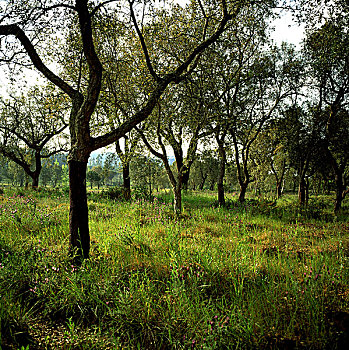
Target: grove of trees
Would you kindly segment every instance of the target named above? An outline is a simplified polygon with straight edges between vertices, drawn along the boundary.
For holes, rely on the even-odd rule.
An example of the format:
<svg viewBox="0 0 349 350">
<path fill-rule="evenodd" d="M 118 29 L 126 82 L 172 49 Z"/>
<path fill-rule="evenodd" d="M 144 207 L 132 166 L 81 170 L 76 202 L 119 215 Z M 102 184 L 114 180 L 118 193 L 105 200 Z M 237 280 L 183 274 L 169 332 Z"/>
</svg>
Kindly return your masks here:
<svg viewBox="0 0 349 350">
<path fill-rule="evenodd" d="M 69 179 L 70 211 L 70 253 L 78 258 L 89 257 L 90 244 L 86 181 L 91 187 L 122 185 L 125 199 L 131 199 L 131 186 L 146 189 L 151 195 L 154 188 L 170 187 L 174 195 L 174 211 L 179 216 L 182 209 L 181 197 L 183 189 L 216 189 L 218 205 L 225 205 L 225 189 L 237 190 L 239 202 L 245 201 L 247 191 L 252 185 L 256 192 L 273 189 L 275 197 L 280 199 L 285 188 L 297 187 L 300 205 L 306 205 L 311 186 L 335 192 L 335 213 L 340 211 L 348 190 L 349 124 L 349 51 L 348 6 L 346 1 L 312 1 L 192 0 L 188 1 L 114 0 L 34 0 L 24 1 L 0 1 L 0 63 L 11 80 L 10 92 L 0 98 L 0 127 L 1 181 L 24 184 L 30 176 L 34 188 L 38 187 L 40 178 L 43 185 L 56 185 Z M 281 9 L 292 14 L 296 20 L 305 24 L 305 38 L 300 49 L 286 43 L 278 46 L 270 38 L 272 21 Z M 16 78 L 23 74 L 30 75 L 30 69 L 36 70 L 47 83 L 31 86 L 26 93 L 18 92 Z M 90 157 L 91 153 L 108 146 L 108 155 Z"/>
</svg>

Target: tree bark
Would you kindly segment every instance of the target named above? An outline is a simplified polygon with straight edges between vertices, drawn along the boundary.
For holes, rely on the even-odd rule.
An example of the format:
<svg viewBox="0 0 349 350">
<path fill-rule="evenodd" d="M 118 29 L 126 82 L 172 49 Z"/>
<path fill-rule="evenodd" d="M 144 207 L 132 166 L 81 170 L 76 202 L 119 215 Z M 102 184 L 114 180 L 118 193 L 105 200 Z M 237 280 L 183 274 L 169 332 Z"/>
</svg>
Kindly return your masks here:
<svg viewBox="0 0 349 350">
<path fill-rule="evenodd" d="M 32 178 L 32 187 L 33 189 L 37 189 L 39 184 L 39 173 L 35 171 Z"/>
<path fill-rule="evenodd" d="M 277 199 L 280 199 L 282 195 L 282 182 L 277 182 L 276 187 L 276 191 Z"/>
<path fill-rule="evenodd" d="M 125 161 L 125 162 L 122 163 L 122 167 L 123 183 L 124 197 L 127 201 L 128 200 L 131 198 L 130 173 L 130 163 Z"/>
<path fill-rule="evenodd" d="M 225 170 L 226 158 L 226 153 L 223 144 L 219 144 L 219 170 L 217 182 L 218 198 L 218 205 L 220 206 L 224 206 L 225 204 L 224 183 Z"/>
<path fill-rule="evenodd" d="M 245 200 L 248 184 L 248 182 L 242 182 L 241 184 L 240 182 L 240 186 L 239 201 L 241 203 L 243 203 Z"/>
<path fill-rule="evenodd" d="M 298 196 L 299 204 L 301 205 L 305 205 L 306 201 L 306 184 L 305 177 L 301 175 L 300 174 L 299 185 L 298 192 Z"/>
<path fill-rule="evenodd" d="M 181 181 L 177 181 L 177 183 L 175 187 L 173 188 L 174 196 L 174 211 L 177 216 L 178 216 L 181 214 L 182 208 L 182 185 Z"/>
<path fill-rule="evenodd" d="M 68 161 L 69 171 L 69 180 L 70 190 L 69 194 L 70 202 L 69 225 L 70 231 L 70 254 L 79 261 L 82 257 L 87 258 L 89 257 L 90 245 L 90 240 L 88 220 L 88 212 L 86 186 L 86 176 L 87 162 L 73 160 Z"/>
<path fill-rule="evenodd" d="M 345 189 L 343 181 L 343 176 L 342 172 L 341 172 L 338 167 L 336 174 L 335 173 L 336 192 L 336 198 L 335 203 L 334 212 L 337 213 L 341 210 L 341 205 L 344 198 L 343 194 Z"/>
<path fill-rule="evenodd" d="M 188 186 L 190 174 L 190 167 L 186 167 L 186 168 L 183 172 L 182 188 L 185 190 L 188 190 Z"/>
</svg>

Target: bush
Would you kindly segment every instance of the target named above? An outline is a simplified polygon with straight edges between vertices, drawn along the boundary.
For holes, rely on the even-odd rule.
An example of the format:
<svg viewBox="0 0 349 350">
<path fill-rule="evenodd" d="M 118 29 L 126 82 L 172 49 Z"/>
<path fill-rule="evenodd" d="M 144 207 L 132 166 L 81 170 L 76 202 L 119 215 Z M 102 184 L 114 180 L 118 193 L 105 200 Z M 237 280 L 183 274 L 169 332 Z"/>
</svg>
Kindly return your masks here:
<svg viewBox="0 0 349 350">
<path fill-rule="evenodd" d="M 104 191 L 101 194 L 103 198 L 107 198 L 113 200 L 122 200 L 125 198 L 123 189 L 119 187 L 111 187 Z"/>
<path fill-rule="evenodd" d="M 152 201 L 154 200 L 154 196 L 150 193 L 149 192 L 147 187 L 143 186 L 136 186 L 133 191 L 133 195 L 134 199 L 139 200 L 145 200 Z"/>
</svg>

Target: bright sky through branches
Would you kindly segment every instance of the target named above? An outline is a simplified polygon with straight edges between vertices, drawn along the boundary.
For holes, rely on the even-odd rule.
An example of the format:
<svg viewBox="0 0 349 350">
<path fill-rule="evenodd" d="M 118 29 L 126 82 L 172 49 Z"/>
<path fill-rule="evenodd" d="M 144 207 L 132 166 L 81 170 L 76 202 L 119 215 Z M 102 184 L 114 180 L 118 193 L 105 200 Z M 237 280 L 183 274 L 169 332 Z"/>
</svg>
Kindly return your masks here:
<svg viewBox="0 0 349 350">
<path fill-rule="evenodd" d="M 304 26 L 300 26 L 292 20 L 292 15 L 288 13 L 283 13 L 281 17 L 272 22 L 271 25 L 276 29 L 271 33 L 271 37 L 279 46 L 283 41 L 288 42 L 293 44 L 299 49 L 302 40 L 304 36 Z M 5 71 L 0 64 L 0 94 L 7 97 L 6 91 L 8 86 L 13 85 L 10 81 L 7 76 L 6 69 Z M 37 84 L 37 80 L 40 75 L 34 71 L 30 70 L 25 70 L 27 74 L 25 78 L 29 84 Z M 189 2 L 189 0 L 174 0 L 179 4 L 183 6 Z M 158 0 L 158 6 L 163 6 L 165 0 Z"/>
</svg>

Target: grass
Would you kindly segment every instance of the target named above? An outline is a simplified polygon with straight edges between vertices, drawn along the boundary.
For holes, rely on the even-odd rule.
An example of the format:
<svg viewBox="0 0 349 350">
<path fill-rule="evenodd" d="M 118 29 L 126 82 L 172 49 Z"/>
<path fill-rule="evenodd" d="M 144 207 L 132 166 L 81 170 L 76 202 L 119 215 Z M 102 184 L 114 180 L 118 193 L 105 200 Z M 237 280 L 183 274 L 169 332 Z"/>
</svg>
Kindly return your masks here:
<svg viewBox="0 0 349 350">
<path fill-rule="evenodd" d="M 91 239 L 92 243 L 91 258 L 80 267 L 73 266 L 67 256 L 68 240 L 68 198 L 63 192 L 48 190 L 21 192 L 7 190 L 0 197 L 0 334 L 2 349 L 135 349 L 283 349 L 287 348 L 340 349 L 349 342 L 349 276 L 348 269 L 349 241 L 348 206 L 338 218 L 331 213 L 331 199 L 327 196 L 312 198 L 307 209 L 297 206 L 294 196 L 286 196 L 276 204 L 263 199 L 249 199 L 243 206 L 235 201 L 236 196 L 231 196 L 225 208 L 215 208 L 215 196 L 211 193 L 185 194 L 184 209 L 181 219 L 174 218 L 170 196 L 157 197 L 153 202 L 140 201 L 126 202 L 112 201 L 94 194 L 89 198 Z"/>
</svg>

